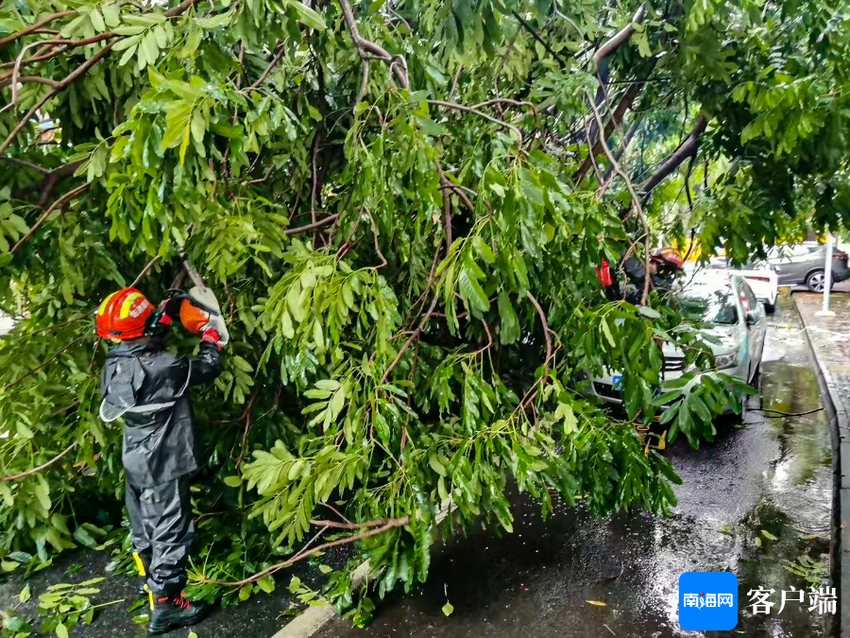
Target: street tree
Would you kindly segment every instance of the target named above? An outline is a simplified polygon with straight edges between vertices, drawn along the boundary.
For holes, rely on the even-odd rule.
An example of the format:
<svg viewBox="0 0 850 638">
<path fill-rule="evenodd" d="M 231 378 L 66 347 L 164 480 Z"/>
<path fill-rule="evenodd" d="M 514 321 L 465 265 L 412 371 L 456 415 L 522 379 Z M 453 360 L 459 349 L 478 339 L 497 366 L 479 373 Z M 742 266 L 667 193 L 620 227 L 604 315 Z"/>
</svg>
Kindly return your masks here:
<svg viewBox="0 0 850 638">
<path fill-rule="evenodd" d="M 512 532 L 511 489 L 530 495 L 547 515 L 559 499 L 598 514 L 637 508 L 666 513 L 674 503 L 675 472 L 659 451 L 659 436 L 638 428 L 675 400 L 660 420 L 669 440 L 684 434 L 693 446 L 715 434 L 712 418 L 730 404 L 740 408 L 740 384 L 711 370 L 712 357 L 695 321 L 656 293 L 644 289 L 640 306 L 605 299 L 594 268 L 631 254 L 643 261 L 660 242 L 693 240 L 706 256 L 721 246 L 739 261 L 806 227 L 839 229 L 847 208 L 848 24 L 842 9 L 806 1 L 691 0 L 650 3 L 489 1 L 232 0 L 172 3 L 4 0 L 0 14 L 0 307 L 17 325 L 0 343 L 0 551 L 6 571 L 76 545 L 99 545 L 103 526 L 121 519 L 120 427 L 99 422 L 99 370 L 108 345 L 94 336 L 93 313 L 103 296 L 132 284 L 156 301 L 179 279 L 185 257 L 219 296 L 232 336 L 222 377 L 195 402 L 209 461 L 195 489 L 202 558 L 192 573 L 197 593 L 210 597 L 273 587 L 273 574 L 329 546 L 355 543 L 359 557 L 331 578 L 329 589 L 343 606 L 351 604 L 350 569 L 368 556 L 378 594 L 425 579 L 435 536 L 483 524 Z M 623 372 L 624 417 L 610 414 L 591 396 L 589 379 L 607 369 Z M 664 387 L 661 343 L 682 346 L 690 373 Z"/>
</svg>

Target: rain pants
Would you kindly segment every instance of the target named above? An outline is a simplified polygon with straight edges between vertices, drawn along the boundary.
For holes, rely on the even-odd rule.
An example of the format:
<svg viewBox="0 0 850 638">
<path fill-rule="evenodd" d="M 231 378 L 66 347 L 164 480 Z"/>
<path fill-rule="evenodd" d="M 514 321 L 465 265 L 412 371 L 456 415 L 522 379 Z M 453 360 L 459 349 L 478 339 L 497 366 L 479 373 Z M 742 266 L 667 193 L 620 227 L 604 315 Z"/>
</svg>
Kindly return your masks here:
<svg viewBox="0 0 850 638">
<path fill-rule="evenodd" d="M 194 532 L 188 483 L 202 463 L 188 390 L 190 386 L 213 381 L 221 371 L 220 352 L 215 344 L 202 342 L 199 357 L 188 357 L 174 354 L 165 349 L 163 339 L 154 339 L 145 344 L 130 345 L 122 343 L 109 352 L 101 377 L 101 418 L 108 422 L 124 417 L 123 459 L 126 481 L 126 498 L 134 548 L 144 569 L 148 586 L 155 595 L 170 596 L 180 594 L 186 582 L 186 565 Z"/>
</svg>

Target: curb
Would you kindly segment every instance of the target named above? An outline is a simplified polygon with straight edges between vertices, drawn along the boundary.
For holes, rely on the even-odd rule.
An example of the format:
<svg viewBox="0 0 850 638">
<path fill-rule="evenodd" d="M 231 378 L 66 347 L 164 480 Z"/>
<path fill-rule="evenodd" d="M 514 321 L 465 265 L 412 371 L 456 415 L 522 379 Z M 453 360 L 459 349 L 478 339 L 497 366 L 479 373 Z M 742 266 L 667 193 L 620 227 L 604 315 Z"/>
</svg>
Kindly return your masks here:
<svg viewBox="0 0 850 638">
<path fill-rule="evenodd" d="M 809 327 L 798 299 L 794 297 L 794 305 L 800 319 L 806 339 L 816 364 L 816 375 L 824 406 L 829 420 L 833 443 L 833 469 L 832 536 L 830 543 L 831 578 L 837 591 L 838 603 L 838 623 L 833 621 L 828 629 L 828 636 L 845 636 L 845 628 L 850 628 L 850 423 L 835 382 L 809 333 Z"/>
</svg>

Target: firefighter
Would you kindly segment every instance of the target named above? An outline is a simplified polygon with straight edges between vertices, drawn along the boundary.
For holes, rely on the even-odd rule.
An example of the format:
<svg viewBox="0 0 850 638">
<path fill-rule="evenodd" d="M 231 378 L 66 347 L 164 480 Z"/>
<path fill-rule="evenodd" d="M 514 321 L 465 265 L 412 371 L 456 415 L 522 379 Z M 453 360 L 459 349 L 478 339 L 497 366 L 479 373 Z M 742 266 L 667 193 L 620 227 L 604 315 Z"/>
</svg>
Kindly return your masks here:
<svg viewBox="0 0 850 638">
<path fill-rule="evenodd" d="M 202 464 L 188 388 L 213 381 L 221 371 L 220 349 L 230 340 L 214 294 L 207 288 L 195 287 L 186 295 L 173 295 L 155 309 L 147 298 L 136 289 L 127 288 L 112 294 L 103 301 L 97 313 L 97 334 L 117 344 L 109 352 L 102 374 L 100 417 L 108 423 L 124 418 L 123 461 L 126 482 L 125 491 L 135 559 L 141 576 L 145 577 L 151 610 L 148 633 L 158 634 L 199 622 L 206 614 L 206 606 L 185 599 L 182 592 L 187 579 L 186 566 L 194 533 L 189 490 L 191 477 Z M 201 335 L 200 354 L 196 357 L 173 354 L 165 348 L 165 335 L 169 326 L 178 317 L 189 332 Z"/>
<path fill-rule="evenodd" d="M 650 290 L 654 289 L 660 292 L 670 290 L 674 284 L 684 265 L 684 261 L 676 249 L 672 247 L 664 247 L 652 254 L 649 261 Z M 621 263 L 621 268 L 626 275 L 625 290 L 625 300 L 635 305 L 640 305 L 646 276 L 645 263 L 633 256 L 629 256 L 626 260 Z M 624 298 L 616 276 L 617 272 L 611 270 L 607 262 L 603 260 L 601 269 L 597 269 L 597 275 L 605 291 L 606 297 L 613 302 Z"/>
</svg>

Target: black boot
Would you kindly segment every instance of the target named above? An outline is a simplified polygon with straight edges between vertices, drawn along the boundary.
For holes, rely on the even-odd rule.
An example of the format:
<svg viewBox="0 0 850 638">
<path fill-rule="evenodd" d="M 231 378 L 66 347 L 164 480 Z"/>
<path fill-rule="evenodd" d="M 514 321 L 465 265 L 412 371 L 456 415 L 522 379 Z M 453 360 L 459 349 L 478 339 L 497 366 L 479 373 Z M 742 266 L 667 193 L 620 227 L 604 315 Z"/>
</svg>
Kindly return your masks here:
<svg viewBox="0 0 850 638">
<path fill-rule="evenodd" d="M 151 592 L 150 597 L 152 609 L 148 626 L 148 633 L 152 635 L 162 634 L 177 628 L 191 626 L 201 621 L 207 615 L 209 608 L 204 604 L 187 600 L 182 595 L 158 597 Z"/>
</svg>

